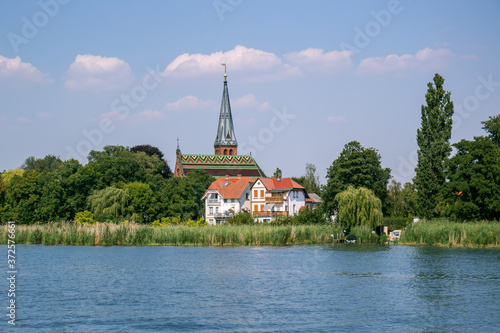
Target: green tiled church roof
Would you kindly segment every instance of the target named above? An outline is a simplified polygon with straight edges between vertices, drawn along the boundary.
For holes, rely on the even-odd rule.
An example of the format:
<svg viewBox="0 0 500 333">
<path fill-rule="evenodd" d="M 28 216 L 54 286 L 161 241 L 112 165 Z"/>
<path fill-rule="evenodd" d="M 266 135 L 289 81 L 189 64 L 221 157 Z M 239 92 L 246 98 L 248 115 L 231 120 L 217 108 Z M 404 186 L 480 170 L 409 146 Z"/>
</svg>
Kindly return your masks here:
<svg viewBox="0 0 500 333">
<path fill-rule="evenodd" d="M 261 177 L 265 177 L 265 175 L 253 157 L 248 155 L 186 155 L 182 154 L 180 160 L 180 165 L 184 174 L 184 175 L 193 170 L 204 170 L 214 177 L 219 178 L 228 175 L 233 177 L 239 175 L 254 178 Z"/>
</svg>

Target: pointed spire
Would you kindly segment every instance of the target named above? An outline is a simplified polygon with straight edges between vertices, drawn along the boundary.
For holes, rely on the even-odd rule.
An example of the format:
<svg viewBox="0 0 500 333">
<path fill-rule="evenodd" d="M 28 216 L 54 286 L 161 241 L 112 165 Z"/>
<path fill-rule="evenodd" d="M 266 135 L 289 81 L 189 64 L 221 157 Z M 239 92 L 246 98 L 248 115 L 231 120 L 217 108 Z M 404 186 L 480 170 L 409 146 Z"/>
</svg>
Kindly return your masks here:
<svg viewBox="0 0 500 333">
<path fill-rule="evenodd" d="M 237 141 L 235 136 L 233 123 L 229 97 L 227 83 L 226 64 L 222 64 L 225 68 L 223 93 L 220 111 L 220 113 L 217 134 L 215 142 L 213 147 L 222 146 L 237 146 Z"/>
</svg>

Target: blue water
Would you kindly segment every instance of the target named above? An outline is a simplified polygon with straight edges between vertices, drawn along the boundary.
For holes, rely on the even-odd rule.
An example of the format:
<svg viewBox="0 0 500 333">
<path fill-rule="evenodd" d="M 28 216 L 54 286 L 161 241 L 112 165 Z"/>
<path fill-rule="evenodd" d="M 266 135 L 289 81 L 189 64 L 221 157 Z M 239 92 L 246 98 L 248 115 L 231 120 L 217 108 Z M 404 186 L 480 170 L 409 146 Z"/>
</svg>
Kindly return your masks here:
<svg viewBox="0 0 500 333">
<path fill-rule="evenodd" d="M 354 245 L 275 247 L 106 247 L 18 245 L 16 250 L 18 268 L 16 301 L 17 307 L 15 332 L 172 332 L 189 331 L 214 332 L 500 332 L 500 250 L 394 246 L 360 246 Z M 7 307 L 7 282 L 2 279 L 0 292 Z M 4 315 L 0 330 L 11 331 Z M 5 245 L 1 251 L 8 252 Z"/>
</svg>

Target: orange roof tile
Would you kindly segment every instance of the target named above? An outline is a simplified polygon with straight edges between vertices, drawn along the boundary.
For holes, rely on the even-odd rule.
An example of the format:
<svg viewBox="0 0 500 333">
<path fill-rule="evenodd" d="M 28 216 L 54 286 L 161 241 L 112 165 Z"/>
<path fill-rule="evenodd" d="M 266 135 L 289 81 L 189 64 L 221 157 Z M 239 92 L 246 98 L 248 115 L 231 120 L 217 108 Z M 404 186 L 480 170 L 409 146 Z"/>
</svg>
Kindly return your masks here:
<svg viewBox="0 0 500 333">
<path fill-rule="evenodd" d="M 240 198 L 249 183 L 253 183 L 254 181 L 248 177 L 234 178 L 228 178 L 222 177 L 224 178 L 220 178 L 213 182 L 205 193 L 203 197 L 204 199 L 207 194 L 209 190 L 217 190 L 221 197 L 227 199 L 236 199 Z"/>
<path fill-rule="evenodd" d="M 290 178 L 281 178 L 281 180 L 278 179 L 280 178 L 259 178 L 259 179 L 264 185 L 267 189 L 267 190 L 282 189 L 301 189 L 305 190 L 305 188 Z"/>
</svg>

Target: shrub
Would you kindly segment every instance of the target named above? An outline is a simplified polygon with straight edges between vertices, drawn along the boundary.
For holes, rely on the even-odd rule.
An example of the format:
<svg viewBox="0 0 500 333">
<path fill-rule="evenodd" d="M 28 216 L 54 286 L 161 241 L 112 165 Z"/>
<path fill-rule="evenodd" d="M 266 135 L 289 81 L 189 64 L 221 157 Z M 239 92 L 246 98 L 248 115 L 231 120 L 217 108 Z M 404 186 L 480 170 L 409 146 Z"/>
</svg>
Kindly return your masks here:
<svg viewBox="0 0 500 333">
<path fill-rule="evenodd" d="M 85 211 L 76 213 L 75 217 L 75 221 L 79 223 L 84 223 L 93 224 L 96 222 L 93 218 L 93 213 L 87 210 Z"/>
</svg>

